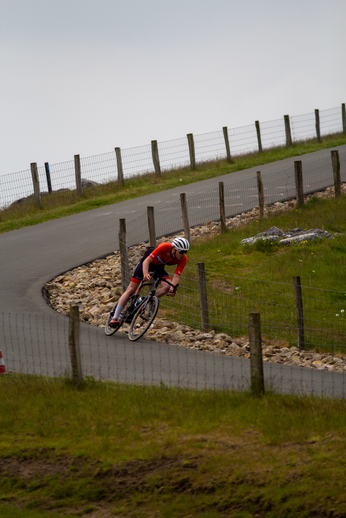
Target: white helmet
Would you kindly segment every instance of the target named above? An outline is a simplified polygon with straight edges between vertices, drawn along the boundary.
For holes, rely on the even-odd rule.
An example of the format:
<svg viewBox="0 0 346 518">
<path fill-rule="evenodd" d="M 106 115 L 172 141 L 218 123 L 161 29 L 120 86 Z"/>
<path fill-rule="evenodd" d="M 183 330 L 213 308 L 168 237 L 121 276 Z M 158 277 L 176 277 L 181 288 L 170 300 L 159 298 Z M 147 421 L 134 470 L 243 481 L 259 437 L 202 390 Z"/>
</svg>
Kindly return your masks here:
<svg viewBox="0 0 346 518">
<path fill-rule="evenodd" d="M 187 239 L 179 237 L 177 237 L 173 239 L 172 243 L 173 247 L 177 249 L 178 251 L 182 251 L 187 252 L 189 249 L 189 243 Z"/>
</svg>

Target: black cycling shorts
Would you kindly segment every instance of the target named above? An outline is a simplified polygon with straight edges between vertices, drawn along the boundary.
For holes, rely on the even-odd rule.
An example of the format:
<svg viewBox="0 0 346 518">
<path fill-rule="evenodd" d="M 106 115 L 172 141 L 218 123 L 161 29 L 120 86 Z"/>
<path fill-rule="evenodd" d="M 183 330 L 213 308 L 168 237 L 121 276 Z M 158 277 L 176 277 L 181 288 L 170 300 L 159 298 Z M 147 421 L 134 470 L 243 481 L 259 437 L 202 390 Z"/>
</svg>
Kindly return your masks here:
<svg viewBox="0 0 346 518">
<path fill-rule="evenodd" d="M 156 279 L 160 277 L 164 277 L 168 279 L 170 279 L 170 277 L 166 270 L 165 270 L 163 265 L 153 265 L 152 263 L 150 264 L 149 273 Z M 134 270 L 132 275 L 131 282 L 135 282 L 135 283 L 139 284 L 143 278 L 143 262 L 145 258 L 143 256 L 137 264 Z"/>
</svg>

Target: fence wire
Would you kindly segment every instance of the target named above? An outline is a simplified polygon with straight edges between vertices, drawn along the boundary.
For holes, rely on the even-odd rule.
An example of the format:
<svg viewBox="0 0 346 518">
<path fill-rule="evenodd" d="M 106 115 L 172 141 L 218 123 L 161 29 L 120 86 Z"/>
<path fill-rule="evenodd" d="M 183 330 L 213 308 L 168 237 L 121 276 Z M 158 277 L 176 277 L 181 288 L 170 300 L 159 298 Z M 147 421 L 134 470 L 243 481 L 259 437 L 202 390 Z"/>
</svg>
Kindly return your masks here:
<svg viewBox="0 0 346 518">
<path fill-rule="evenodd" d="M 248 211 L 258 204 L 258 196 L 257 177 L 254 176 L 230 185 L 224 185 L 225 207 L 226 217 L 231 217 Z M 204 192 L 186 195 L 190 227 L 201 225 L 208 221 L 216 221 L 220 220 L 219 190 L 217 188 Z M 296 197 L 295 173 L 293 166 L 270 174 L 263 177 L 265 204 L 268 205 L 293 199 Z M 303 176 L 305 195 L 325 189 L 334 183 L 331 158 L 323 158 L 304 163 Z M 167 236 L 183 230 L 183 223 L 181 210 L 180 193 L 173 194 L 176 199 L 162 207 L 155 208 L 156 236 Z M 148 240 L 148 233 L 145 213 L 126 221 L 128 233 L 133 244 Z M 342 182 L 346 182 L 346 152 L 341 152 L 339 156 L 340 160 L 340 176 Z"/>
<path fill-rule="evenodd" d="M 311 114 L 307 114 L 293 117 L 291 120 L 292 137 L 294 141 L 298 140 L 305 140 L 310 139 L 316 137 L 316 122 L 315 115 L 310 113 Z"/>
<path fill-rule="evenodd" d="M 248 313 L 261 313 L 262 337 L 274 342 L 286 343 L 288 347 L 298 346 L 297 304 L 293 284 L 281 283 L 229 276 L 220 276 L 207 271 L 207 296 L 210 327 L 221 333 L 228 333 L 233 339 L 248 335 Z M 303 286 L 304 336 L 304 349 L 317 350 L 327 353 L 346 355 L 346 293 Z M 201 322 L 197 273 L 195 268 L 185 267 L 179 286 L 179 296 L 173 299 L 166 297 L 162 300 L 165 315 L 193 328 L 201 329 Z"/>
<path fill-rule="evenodd" d="M 320 110 L 321 136 L 325 136 L 332 133 L 337 133 L 343 131 L 342 125 L 342 121 L 340 117 L 340 109 L 336 108 L 325 110 Z"/>
<path fill-rule="evenodd" d="M 284 123 L 284 119 L 280 120 L 277 120 L 266 122 L 260 124 L 261 133 L 262 149 L 269 149 L 274 147 L 283 146 L 286 144 L 285 128 Z M 300 136 L 296 136 L 294 140 L 299 140 Z"/>
<path fill-rule="evenodd" d="M 187 167 L 190 163 L 190 158 L 189 151 L 188 142 L 186 138 L 181 138 L 173 140 L 164 142 L 158 143 L 159 155 L 162 171 L 167 171 Z"/>
<path fill-rule="evenodd" d="M 231 390 L 249 390 L 251 383 L 250 354 L 239 357 L 205 347 L 201 349 L 184 346 L 177 346 L 176 342 L 159 342 L 148 339 L 136 343 L 130 342 L 124 334 L 118 333 L 111 337 L 106 337 L 102 328 L 81 323 L 79 342 L 83 377 L 91 377 L 97 380 L 140 385 L 161 385 L 198 389 Z M 58 315 L 51 317 L 33 314 L 19 315 L 1 313 L 0 318 L 1 353 L 7 374 L 0 374 L 0 383 L 3 376 L 11 375 L 16 379 L 24 375 L 30 379 L 40 376 L 59 379 L 71 376 L 71 360 L 69 354 L 68 318 Z M 331 371 L 327 369 L 328 363 L 315 362 L 326 368 L 310 368 L 298 366 L 293 359 L 298 357 L 297 351 L 290 364 L 282 364 L 265 356 L 263 365 L 265 389 L 285 394 L 313 395 L 327 397 L 346 398 L 345 371 Z M 276 335 L 280 332 L 280 325 L 269 325 L 265 321 L 262 326 L 263 339 L 267 345 L 269 329 Z M 232 327 L 237 319 L 237 325 L 246 330 L 246 319 L 239 316 L 239 309 L 233 313 Z M 272 358 L 279 354 L 280 348 L 272 347 Z M 303 351 L 299 356 L 309 358 L 309 351 Z M 242 301 L 244 310 L 248 303 Z M 187 300 L 193 301 L 194 294 Z M 281 349 L 287 355 L 286 349 Z"/>
</svg>

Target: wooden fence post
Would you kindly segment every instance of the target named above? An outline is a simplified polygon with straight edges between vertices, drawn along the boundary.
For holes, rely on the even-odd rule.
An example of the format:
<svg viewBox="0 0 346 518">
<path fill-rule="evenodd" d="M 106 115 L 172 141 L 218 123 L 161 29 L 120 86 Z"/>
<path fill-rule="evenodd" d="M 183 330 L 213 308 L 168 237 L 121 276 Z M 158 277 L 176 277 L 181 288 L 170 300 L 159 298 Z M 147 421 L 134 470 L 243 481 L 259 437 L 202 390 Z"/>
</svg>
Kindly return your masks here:
<svg viewBox="0 0 346 518">
<path fill-rule="evenodd" d="M 207 289 L 204 263 L 197 263 L 197 273 L 200 305 L 201 327 L 203 331 L 207 332 L 209 329 L 208 303 L 207 298 Z"/>
<path fill-rule="evenodd" d="M 124 185 L 123 166 L 122 163 L 121 151 L 120 147 L 115 147 L 116 158 L 117 162 L 118 182 L 119 185 L 122 186 Z"/>
<path fill-rule="evenodd" d="M 149 237 L 149 247 L 156 247 L 156 235 L 155 222 L 154 211 L 154 207 L 149 207 L 148 205 L 147 210 L 147 221 Z"/>
<path fill-rule="evenodd" d="M 224 188 L 224 182 L 219 182 L 219 196 L 220 216 L 220 228 L 222 233 L 226 232 L 227 230 L 225 213 L 225 209 Z"/>
<path fill-rule="evenodd" d="M 342 103 L 342 120 L 343 134 L 346 135 L 346 114 L 345 103 Z"/>
<path fill-rule="evenodd" d="M 257 171 L 257 184 L 258 188 L 259 208 L 259 218 L 262 219 L 263 219 L 264 215 L 264 195 L 263 182 L 261 176 L 261 172 L 259 171 Z"/>
<path fill-rule="evenodd" d="M 301 285 L 300 276 L 296 277 L 293 277 L 295 297 L 296 301 L 297 328 L 298 330 L 297 335 L 298 347 L 299 351 L 304 349 L 304 324 L 303 309 L 303 305 Z"/>
<path fill-rule="evenodd" d="M 289 115 L 285 115 L 284 118 L 285 127 L 286 141 L 286 145 L 287 147 L 291 147 L 293 145 L 291 133 L 290 122 Z"/>
<path fill-rule="evenodd" d="M 152 156 L 155 172 L 156 177 L 161 178 L 162 174 L 161 173 L 160 163 L 158 149 L 158 145 L 156 140 L 152 140 L 151 143 Z"/>
<path fill-rule="evenodd" d="M 118 235 L 120 255 L 121 259 L 121 280 L 122 290 L 125 291 L 130 281 L 130 271 L 129 264 L 127 243 L 126 230 L 126 219 L 119 219 L 119 231 Z"/>
<path fill-rule="evenodd" d="M 188 143 L 189 149 L 190 158 L 191 170 L 195 170 L 196 168 L 195 153 L 194 140 L 192 132 L 191 134 L 187 134 Z"/>
<path fill-rule="evenodd" d="M 228 133 L 228 129 L 227 127 L 223 127 L 223 132 L 225 144 L 226 150 L 227 162 L 232 163 L 232 159 L 231 154 L 229 140 Z"/>
<path fill-rule="evenodd" d="M 72 371 L 72 379 L 73 383 L 78 384 L 83 380 L 81 360 L 80 350 L 79 333 L 80 329 L 79 310 L 79 306 L 71 306 L 69 312 L 69 347 L 71 363 Z"/>
<path fill-rule="evenodd" d="M 341 184 L 340 167 L 340 163 L 339 154 L 338 150 L 332 150 L 331 153 L 331 157 L 333 170 L 334 184 L 335 194 L 335 198 L 340 197 L 341 195 Z"/>
<path fill-rule="evenodd" d="M 51 180 L 49 164 L 47 161 L 45 164 L 46 177 L 47 181 L 48 192 L 51 193 L 52 193 L 52 189 Z"/>
<path fill-rule="evenodd" d="M 317 141 L 320 142 L 321 142 L 320 125 L 319 109 L 315 109 L 315 123 L 316 131 Z"/>
<path fill-rule="evenodd" d="M 258 143 L 258 150 L 260 154 L 261 154 L 263 150 L 262 147 L 261 136 L 260 129 L 260 125 L 259 121 L 255 121 L 256 130 Z"/>
<path fill-rule="evenodd" d="M 181 193 L 180 196 L 182 212 L 183 226 L 185 239 L 186 238 L 190 243 L 191 239 L 190 229 L 189 222 L 188 213 L 186 197 L 186 193 Z"/>
<path fill-rule="evenodd" d="M 250 354 L 251 376 L 251 390 L 253 395 L 258 396 L 262 395 L 264 391 L 263 358 L 262 355 L 261 332 L 260 315 L 259 313 L 249 313 L 249 336 Z"/>
<path fill-rule="evenodd" d="M 82 195 L 83 193 L 81 181 L 81 172 L 80 159 L 80 155 L 74 155 L 75 176 L 77 193 L 78 195 Z"/>
<path fill-rule="evenodd" d="M 294 161 L 295 177 L 296 193 L 296 197 L 298 205 L 303 205 L 304 203 L 303 183 L 302 168 L 302 161 Z"/>
<path fill-rule="evenodd" d="M 37 166 L 37 163 L 31 163 L 30 165 L 34 191 L 34 195 L 35 203 L 36 207 L 40 208 L 41 206 L 41 198 L 39 182 Z"/>
</svg>

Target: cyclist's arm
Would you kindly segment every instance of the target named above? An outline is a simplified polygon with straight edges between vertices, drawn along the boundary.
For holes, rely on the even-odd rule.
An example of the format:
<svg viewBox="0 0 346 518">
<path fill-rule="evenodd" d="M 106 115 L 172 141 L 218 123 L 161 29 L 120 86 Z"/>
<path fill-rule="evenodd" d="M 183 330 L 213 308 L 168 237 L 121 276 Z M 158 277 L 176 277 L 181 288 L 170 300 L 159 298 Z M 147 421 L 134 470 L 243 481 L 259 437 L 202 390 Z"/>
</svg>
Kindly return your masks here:
<svg viewBox="0 0 346 518">
<path fill-rule="evenodd" d="M 143 267 L 142 265 L 143 272 L 143 276 L 144 280 L 149 281 L 151 277 L 149 273 L 149 267 L 153 260 L 149 255 L 143 262 Z"/>
<path fill-rule="evenodd" d="M 183 259 L 178 262 L 175 272 L 175 276 L 176 275 L 180 276 L 182 273 L 185 266 L 187 262 L 187 257 L 188 256 L 184 255 Z"/>
<path fill-rule="evenodd" d="M 176 274 L 175 274 L 173 276 L 172 283 L 175 287 L 178 283 L 179 285 L 180 275 Z"/>
<path fill-rule="evenodd" d="M 179 284 L 179 282 L 180 276 L 177 274 L 175 274 L 173 275 L 172 284 L 175 286 Z M 175 296 L 176 292 L 174 292 L 174 288 L 171 286 L 170 285 L 170 289 L 168 294 L 171 296 Z"/>
</svg>

